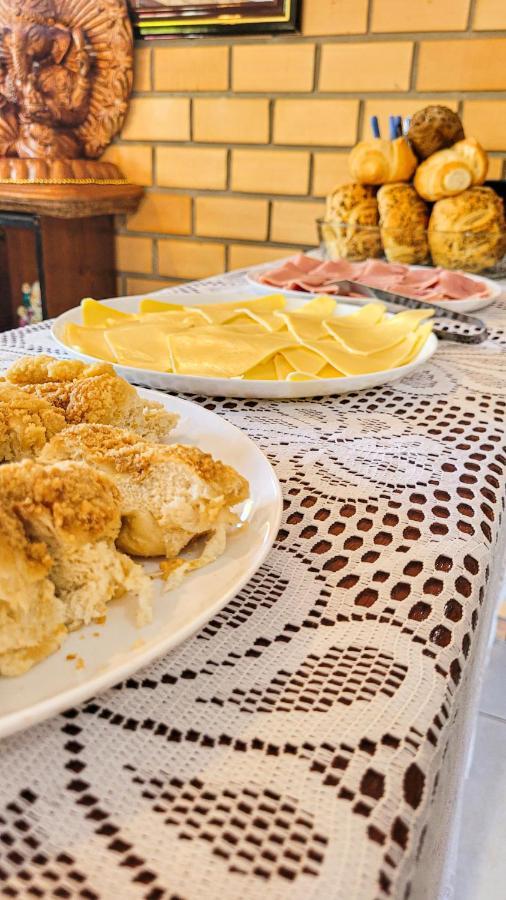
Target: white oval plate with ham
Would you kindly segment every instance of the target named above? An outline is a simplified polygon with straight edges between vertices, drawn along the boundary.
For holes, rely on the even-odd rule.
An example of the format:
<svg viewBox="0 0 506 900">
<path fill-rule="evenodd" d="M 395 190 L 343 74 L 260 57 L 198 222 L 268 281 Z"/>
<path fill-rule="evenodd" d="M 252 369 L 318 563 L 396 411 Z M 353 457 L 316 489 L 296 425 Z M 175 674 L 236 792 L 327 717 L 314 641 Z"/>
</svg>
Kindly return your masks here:
<svg viewBox="0 0 506 900">
<path fill-rule="evenodd" d="M 240 398 L 279 399 L 292 399 L 334 395 L 372 388 L 396 381 L 409 374 L 427 362 L 437 349 L 438 340 L 432 333 L 416 357 L 406 365 L 368 374 L 337 378 L 317 378 L 306 381 L 246 380 L 238 378 L 222 378 L 179 374 L 121 365 L 113 366 L 119 375 L 135 385 L 183 394 Z M 252 288 L 241 291 L 220 291 L 187 295 L 163 290 L 157 293 L 146 295 L 153 299 L 175 302 L 184 306 L 203 305 L 242 299 L 256 295 Z M 82 324 L 82 307 L 76 307 L 59 316 L 53 323 L 51 331 L 55 342 L 69 355 L 92 363 L 104 361 L 78 351 L 65 343 L 65 325 L 70 322 Z M 141 295 L 101 301 L 106 305 L 121 311 L 131 313 L 137 312 Z M 307 302 L 308 296 L 299 292 L 294 298 L 288 298 L 287 310 L 294 311 Z M 352 313 L 356 306 L 343 302 L 340 306 L 340 314 Z"/>
<path fill-rule="evenodd" d="M 467 313 L 483 309 L 495 301 L 502 293 L 501 285 L 480 275 L 443 270 L 428 266 L 401 266 L 380 260 L 368 260 L 363 263 L 350 263 L 344 260 L 336 261 L 327 261 L 300 254 L 295 257 L 256 267 L 248 272 L 247 281 L 257 290 L 268 293 L 278 291 L 290 297 L 304 297 L 308 299 L 323 294 L 340 296 L 332 286 L 332 276 L 335 271 L 341 279 L 353 279 L 356 273 L 367 266 L 373 283 L 367 283 L 365 274 L 360 278 L 361 284 L 407 295 L 407 291 L 399 283 L 398 270 L 405 269 L 406 284 L 410 279 L 419 288 L 412 293 L 413 298 L 457 312 Z M 446 299 L 437 299 L 431 295 L 430 280 L 436 282 L 432 291 L 437 290 L 437 283 L 445 293 L 461 294 L 460 298 Z M 347 297 L 349 303 L 361 305 L 370 301 L 369 297 Z M 263 283 L 259 279 L 269 273 L 276 273 L 271 284 Z M 476 283 L 476 293 L 470 292 L 470 282 Z M 308 267 L 316 264 L 321 267 L 320 271 Z M 319 278 L 321 287 L 316 284 Z"/>
</svg>

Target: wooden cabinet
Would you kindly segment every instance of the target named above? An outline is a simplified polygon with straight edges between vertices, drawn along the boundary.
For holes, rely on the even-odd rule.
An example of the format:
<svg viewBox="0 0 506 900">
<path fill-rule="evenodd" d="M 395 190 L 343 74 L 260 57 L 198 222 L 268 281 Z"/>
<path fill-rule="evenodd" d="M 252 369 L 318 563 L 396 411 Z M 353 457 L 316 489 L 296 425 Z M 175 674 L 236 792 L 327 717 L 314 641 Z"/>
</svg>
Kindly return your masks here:
<svg viewBox="0 0 506 900">
<path fill-rule="evenodd" d="M 22 283 L 40 281 L 43 318 L 53 317 L 77 305 L 85 295 L 101 299 L 115 295 L 114 213 L 135 210 L 142 195 L 142 189 L 132 185 L 127 186 L 127 191 L 119 189 L 100 190 L 100 186 L 58 186 L 58 191 L 44 192 L 43 186 L 33 185 L 23 192 L 23 186 L 17 186 L 15 192 L 3 186 L 0 192 L 0 331 L 17 326 L 17 310 L 21 301 Z"/>
</svg>

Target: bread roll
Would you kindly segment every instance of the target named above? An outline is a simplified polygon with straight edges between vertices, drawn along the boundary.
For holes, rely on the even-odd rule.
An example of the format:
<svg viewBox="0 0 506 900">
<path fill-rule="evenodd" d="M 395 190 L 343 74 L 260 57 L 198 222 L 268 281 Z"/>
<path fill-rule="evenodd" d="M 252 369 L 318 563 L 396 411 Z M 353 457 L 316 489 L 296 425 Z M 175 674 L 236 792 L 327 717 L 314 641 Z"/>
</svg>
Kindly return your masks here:
<svg viewBox="0 0 506 900">
<path fill-rule="evenodd" d="M 326 219 L 322 225 L 322 234 L 329 256 L 333 259 L 361 260 L 381 255 L 382 249 L 378 224 L 379 220 L 378 207 L 373 186 L 351 183 L 336 188 L 327 198 Z"/>
<path fill-rule="evenodd" d="M 461 268 L 471 272 L 478 271 L 494 266 L 502 257 L 506 251 L 506 223 L 503 203 L 501 199 L 491 188 L 478 186 L 467 190 L 455 197 L 442 199 L 435 204 L 429 222 L 428 236 L 431 253 L 434 264 L 452 269 Z"/>
<path fill-rule="evenodd" d="M 459 115 L 447 107 L 438 105 L 431 105 L 417 112 L 413 115 L 408 133 L 408 139 L 418 157 L 423 160 L 440 150 L 450 146 L 464 138 L 464 131 Z"/>
<path fill-rule="evenodd" d="M 421 163 L 415 173 L 414 182 L 415 187 L 422 198 L 433 202 L 449 196 L 454 196 L 476 184 L 480 184 L 484 181 L 488 167 L 488 159 L 484 150 L 473 137 L 459 142 L 449 148 L 437 152 Z"/>
<path fill-rule="evenodd" d="M 378 192 L 377 199 L 380 219 L 381 239 L 386 257 L 391 262 L 407 264 L 423 264 L 429 260 L 429 250 L 426 231 L 429 218 L 428 207 L 410 184 L 397 183 L 382 186 Z"/>
<path fill-rule="evenodd" d="M 349 162 L 349 167 L 352 177 L 361 184 L 378 185 L 401 181 L 409 181 L 415 171 L 417 160 L 403 136 L 390 141 L 377 138 L 359 142 L 350 153 Z"/>
</svg>

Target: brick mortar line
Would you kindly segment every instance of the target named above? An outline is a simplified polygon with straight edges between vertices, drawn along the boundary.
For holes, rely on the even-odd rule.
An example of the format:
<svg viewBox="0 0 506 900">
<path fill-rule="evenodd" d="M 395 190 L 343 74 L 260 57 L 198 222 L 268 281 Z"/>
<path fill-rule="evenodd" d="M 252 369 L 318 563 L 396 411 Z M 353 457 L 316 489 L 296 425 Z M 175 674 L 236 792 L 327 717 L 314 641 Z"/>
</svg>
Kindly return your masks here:
<svg viewBox="0 0 506 900">
<path fill-rule="evenodd" d="M 132 147 L 147 146 L 155 149 L 160 145 L 164 147 L 206 149 L 223 149 L 232 151 L 237 150 L 247 150 L 291 152 L 323 153 L 329 155 L 333 153 L 343 154 L 352 150 L 352 145 L 303 145 L 239 143 L 239 144 L 219 142 L 194 142 L 162 141 L 148 142 L 140 141 L 130 141 L 116 142 L 114 146 L 123 147 L 134 146 Z M 487 151 L 490 156 L 506 154 L 506 150 L 491 150 Z"/>
<path fill-rule="evenodd" d="M 177 242 L 190 242 L 196 244 L 225 246 L 227 242 L 247 246 L 254 246 L 263 245 L 268 246 L 272 243 L 276 247 L 281 246 L 289 249 L 293 245 L 300 245 L 302 242 L 285 240 L 271 242 L 269 239 L 263 240 L 260 238 L 243 238 L 226 236 L 222 237 L 210 237 L 198 235 L 139 232 L 134 233 L 130 232 L 118 231 L 116 235 L 122 237 L 147 238 L 154 241 L 167 240 Z M 146 273 L 149 274 L 157 274 L 155 273 Z"/>
<path fill-rule="evenodd" d="M 322 51 L 322 44 L 317 44 L 315 48 L 315 52 L 313 62 L 313 86 L 312 93 L 315 94 L 317 93 L 320 81 L 321 63 Z"/>
<path fill-rule="evenodd" d="M 219 199 L 232 199 L 266 201 L 291 201 L 317 202 L 323 198 L 309 194 L 299 193 L 292 193 L 286 194 L 282 193 L 266 192 L 239 191 L 230 189 L 184 188 L 164 188 L 157 185 L 153 185 L 147 188 L 146 194 L 157 193 L 167 196 L 187 197 L 193 200 L 201 197 Z"/>
<path fill-rule="evenodd" d="M 477 4 L 477 0 L 470 0 L 469 11 L 468 10 L 467 31 L 470 33 L 481 33 L 479 32 L 474 32 L 473 25 L 475 17 L 476 10 Z"/>
<path fill-rule="evenodd" d="M 416 87 L 418 76 L 418 70 L 420 51 L 420 44 L 417 42 L 415 42 L 413 49 L 411 64 L 411 68 L 410 91 L 416 91 Z"/>
<path fill-rule="evenodd" d="M 132 94 L 132 99 L 156 99 L 219 100 L 225 99 L 248 100 L 310 100 L 316 98 L 324 100 L 357 100 L 357 94 L 368 99 L 393 99 L 401 97 L 406 97 L 412 99 L 429 99 L 437 95 L 446 96 L 450 99 L 495 99 L 495 94 L 500 99 L 506 99 L 506 89 L 459 89 L 447 90 L 443 88 L 435 90 L 410 88 L 406 89 L 392 90 L 384 89 L 356 91 L 274 91 L 216 91 L 145 91 Z"/>
</svg>

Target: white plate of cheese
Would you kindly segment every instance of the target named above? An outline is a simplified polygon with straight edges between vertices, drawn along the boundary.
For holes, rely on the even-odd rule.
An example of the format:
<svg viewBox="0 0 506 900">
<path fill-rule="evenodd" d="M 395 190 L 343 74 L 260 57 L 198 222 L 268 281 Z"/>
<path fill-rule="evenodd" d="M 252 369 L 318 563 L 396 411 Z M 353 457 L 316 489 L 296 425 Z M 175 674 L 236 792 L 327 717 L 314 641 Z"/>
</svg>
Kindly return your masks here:
<svg viewBox="0 0 506 900">
<path fill-rule="evenodd" d="M 208 370 L 204 375 L 164 371 L 168 366 L 168 353 L 165 336 L 154 327 L 149 328 L 139 321 L 128 335 L 128 347 L 122 334 L 119 361 L 109 357 L 119 375 L 135 384 L 157 389 L 197 395 L 248 398 L 289 399 L 347 393 L 393 382 L 409 374 L 427 361 L 437 349 L 437 338 L 430 333 L 417 352 L 408 356 L 406 365 L 388 350 L 382 355 L 374 354 L 373 371 L 362 372 L 363 357 L 368 354 L 359 353 L 352 360 L 345 377 L 308 377 L 305 373 L 302 380 L 272 380 L 238 377 L 215 377 Z M 83 324 L 82 307 L 77 307 L 64 313 L 53 322 L 52 334 L 59 346 L 71 355 L 88 362 L 103 361 L 103 337 L 92 329 L 87 337 L 85 345 L 74 340 L 71 347 L 68 337 L 69 330 Z M 191 295 L 165 292 L 163 298 L 159 296 L 152 299 L 176 304 L 186 310 L 196 307 L 209 308 L 220 304 L 260 302 L 259 294 L 250 288 L 242 291 L 221 291 Z M 101 305 L 123 313 L 137 314 L 143 297 L 129 297 L 102 301 Z M 340 318 L 356 314 L 360 307 L 353 303 L 339 302 L 329 321 L 338 322 Z M 308 301 L 307 297 L 283 297 L 284 315 L 298 313 Z M 265 333 L 265 344 L 276 343 L 274 334 Z M 143 342 L 145 342 L 146 364 L 141 364 L 143 356 Z M 138 364 L 129 366 L 123 362 L 133 360 Z M 367 324 L 364 319 L 362 334 L 367 332 Z M 383 325 L 388 321 L 390 314 L 386 312 Z M 216 360 L 222 359 L 217 351 Z"/>
</svg>

